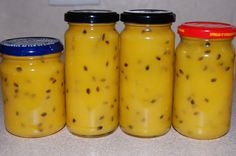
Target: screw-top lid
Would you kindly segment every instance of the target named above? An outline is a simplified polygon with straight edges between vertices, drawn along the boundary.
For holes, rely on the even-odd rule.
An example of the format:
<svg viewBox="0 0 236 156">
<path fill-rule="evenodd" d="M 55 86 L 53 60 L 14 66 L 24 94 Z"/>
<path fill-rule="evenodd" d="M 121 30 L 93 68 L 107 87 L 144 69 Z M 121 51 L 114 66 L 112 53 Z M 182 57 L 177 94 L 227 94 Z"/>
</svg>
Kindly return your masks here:
<svg viewBox="0 0 236 156">
<path fill-rule="evenodd" d="M 11 55 L 16 56 L 38 56 L 42 55 L 55 53 L 63 51 L 63 46 L 61 42 L 57 39 L 48 37 L 24 37 L 20 38 L 16 38 L 5 40 L 0 43 L 0 52 L 3 54 Z"/>
<path fill-rule="evenodd" d="M 113 23 L 118 21 L 119 19 L 119 15 L 117 13 L 110 10 L 72 10 L 65 13 L 64 20 L 68 22 L 75 23 Z"/>
<path fill-rule="evenodd" d="M 135 10 L 130 10 L 126 11 L 121 14 L 121 21 L 129 23 L 146 24 L 168 24 L 176 21 L 176 15 L 172 12 L 167 10 L 149 9 L 133 9 Z"/>
<path fill-rule="evenodd" d="M 193 22 L 188 22 L 181 24 L 178 28 L 178 33 L 182 36 L 192 37 L 201 38 L 231 38 L 235 36 L 236 34 L 236 27 L 235 27 L 232 25 L 225 23 L 213 22 L 195 21 Z"/>
</svg>

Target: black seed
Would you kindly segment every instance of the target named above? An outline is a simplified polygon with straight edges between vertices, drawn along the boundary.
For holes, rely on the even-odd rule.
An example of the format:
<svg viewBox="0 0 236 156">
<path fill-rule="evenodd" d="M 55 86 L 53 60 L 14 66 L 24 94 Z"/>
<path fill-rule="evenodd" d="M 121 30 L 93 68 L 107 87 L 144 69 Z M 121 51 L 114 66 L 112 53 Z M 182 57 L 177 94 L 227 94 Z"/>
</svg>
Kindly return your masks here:
<svg viewBox="0 0 236 156">
<path fill-rule="evenodd" d="M 51 76 L 50 80 L 53 84 L 56 83 L 56 79 L 52 77 Z"/>
<path fill-rule="evenodd" d="M 190 102 L 193 106 L 195 103 L 195 102 L 192 98 Z"/>
<path fill-rule="evenodd" d="M 127 67 L 128 67 L 128 63 L 124 63 L 124 66 Z"/>
<path fill-rule="evenodd" d="M 88 32 L 85 30 L 83 30 L 83 34 L 86 34 Z"/>
<path fill-rule="evenodd" d="M 145 68 L 145 70 L 149 70 L 150 68 L 148 64 Z"/>
<path fill-rule="evenodd" d="M 156 58 L 159 62 L 161 59 L 161 58 L 157 56 Z"/>
<path fill-rule="evenodd" d="M 112 103 L 111 108 L 114 108 L 114 105 Z"/>
<path fill-rule="evenodd" d="M 15 113 L 17 117 L 18 115 L 19 117 L 19 112 L 18 111 Z"/>
<path fill-rule="evenodd" d="M 114 102 L 117 102 L 117 99 L 115 97 Z"/>
<path fill-rule="evenodd" d="M 40 115 L 43 117 L 44 117 L 48 114 L 45 112 L 44 112 Z"/>
<path fill-rule="evenodd" d="M 31 94 L 32 99 L 33 98 L 36 97 L 36 94 Z"/>
<path fill-rule="evenodd" d="M 216 60 L 219 60 L 221 58 L 221 54 L 218 54 Z"/>
<path fill-rule="evenodd" d="M 17 93 L 20 91 L 17 89 L 15 89 L 14 92 Z"/>
<path fill-rule="evenodd" d="M 226 71 L 230 70 L 230 67 L 229 66 L 225 68 Z"/>
<path fill-rule="evenodd" d="M 99 120 L 103 120 L 104 119 L 104 115 L 102 116 L 100 116 Z"/>
<path fill-rule="evenodd" d="M 55 72 L 58 74 L 61 72 L 58 70 Z"/>
<path fill-rule="evenodd" d="M 156 99 L 152 99 L 151 102 L 151 103 L 155 103 L 156 101 Z"/>
<path fill-rule="evenodd" d="M 182 123 L 184 122 L 181 120 L 179 120 L 180 125 Z"/>
<path fill-rule="evenodd" d="M 22 68 L 20 67 L 16 67 L 16 71 L 19 72 L 23 71 L 22 70 Z"/>
<path fill-rule="evenodd" d="M 96 77 L 94 76 L 92 76 L 92 80 L 95 81 L 96 81 Z"/>
<path fill-rule="evenodd" d="M 100 89 L 97 85 L 96 90 L 98 93 L 100 90 Z"/>
<path fill-rule="evenodd" d="M 23 127 L 25 127 L 25 124 L 23 123 L 21 123 L 21 127 L 25 128 Z"/>
<path fill-rule="evenodd" d="M 179 77 L 179 75 L 180 74 L 176 73 L 176 77 Z"/>
<path fill-rule="evenodd" d="M 75 117 L 74 119 L 73 117 L 72 122 L 75 123 L 76 121 Z"/>
<path fill-rule="evenodd" d="M 38 129 L 39 132 L 43 132 L 43 129 L 41 128 Z"/>
<path fill-rule="evenodd" d="M 111 120 L 112 121 L 114 121 L 114 117 L 112 115 Z"/>
<path fill-rule="evenodd" d="M 18 84 L 14 82 L 13 84 L 15 87 L 19 87 L 19 85 Z"/>
<path fill-rule="evenodd" d="M 198 115 L 200 113 L 198 112 L 194 112 L 193 115 Z"/>
<path fill-rule="evenodd" d="M 68 91 L 70 90 L 66 89 L 66 93 L 70 92 Z"/>
<path fill-rule="evenodd" d="M 125 79 L 127 80 L 128 78 L 127 74 L 124 78 Z"/>
<path fill-rule="evenodd" d="M 64 86 L 64 82 L 62 82 L 61 84 L 62 88 Z"/>
<path fill-rule="evenodd" d="M 97 130 L 102 130 L 103 128 L 103 126 L 99 126 L 98 125 Z"/>
<path fill-rule="evenodd" d="M 217 64 L 220 66 L 223 66 L 223 62 L 221 62 Z"/>
<path fill-rule="evenodd" d="M 144 118 L 142 118 L 141 122 L 145 122 L 147 120 Z"/>
<path fill-rule="evenodd" d="M 173 116 L 177 119 L 178 119 L 178 115 Z"/>
<path fill-rule="evenodd" d="M 186 75 L 186 80 L 190 79 L 189 78 L 189 75 Z"/>
<path fill-rule="evenodd" d="M 109 66 L 109 62 L 107 60 L 105 65 L 108 66 Z"/>
<path fill-rule="evenodd" d="M 160 119 L 163 119 L 164 117 L 164 115 L 162 115 L 161 114 Z"/>
<path fill-rule="evenodd" d="M 101 82 L 105 82 L 106 80 L 107 79 L 103 78 L 102 77 Z"/>
<path fill-rule="evenodd" d="M 56 79 L 52 81 L 52 83 L 56 83 Z"/>
<path fill-rule="evenodd" d="M 212 82 L 216 82 L 216 78 L 212 78 L 211 81 Z"/>
<path fill-rule="evenodd" d="M 104 101 L 103 104 L 106 105 L 109 103 L 106 101 Z"/>
<path fill-rule="evenodd" d="M 45 59 L 44 61 L 42 58 L 41 63 L 45 63 Z"/>
<path fill-rule="evenodd" d="M 211 51 L 210 50 L 206 50 L 205 53 L 205 54 L 209 54 Z"/>
<path fill-rule="evenodd" d="M 210 47 L 211 43 L 210 45 L 210 42 L 206 42 L 205 45 L 206 47 Z"/>
<path fill-rule="evenodd" d="M 88 87 L 86 90 L 87 95 L 88 94 L 90 94 L 90 89 Z"/>
<path fill-rule="evenodd" d="M 102 34 L 102 39 L 104 42 L 105 38 L 105 34 Z"/>
<path fill-rule="evenodd" d="M 187 54 L 186 56 L 189 60 L 191 57 L 191 56 Z"/>
<path fill-rule="evenodd" d="M 205 71 L 209 68 L 206 66 L 205 66 L 203 67 L 203 71 Z"/>
<path fill-rule="evenodd" d="M 168 44 L 169 44 L 169 43 L 168 39 L 165 43 Z"/>
<path fill-rule="evenodd" d="M 183 70 L 181 69 L 179 69 L 180 74 L 184 74 Z"/>
<path fill-rule="evenodd" d="M 52 110 L 54 113 L 56 110 L 56 108 L 54 106 Z"/>
<path fill-rule="evenodd" d="M 131 125 L 127 126 L 130 128 L 128 129 L 133 129 L 133 126 Z"/>
<path fill-rule="evenodd" d="M 50 99 L 50 98 L 49 94 L 47 97 L 46 95 L 46 99 Z"/>
<path fill-rule="evenodd" d="M 4 81 L 7 82 L 7 78 L 4 78 Z"/>
<path fill-rule="evenodd" d="M 109 44 L 109 41 L 106 40 L 105 43 L 108 44 Z"/>
<path fill-rule="evenodd" d="M 42 125 L 44 124 L 40 123 L 36 126 L 41 127 L 42 127 Z"/>
<path fill-rule="evenodd" d="M 84 66 L 84 70 L 87 71 L 88 70 L 87 66 Z"/>
<path fill-rule="evenodd" d="M 50 93 L 52 91 L 49 89 L 45 91 L 47 92 L 45 93 Z"/>
<path fill-rule="evenodd" d="M 126 109 L 129 110 L 129 106 L 126 106 Z"/>
<path fill-rule="evenodd" d="M 209 99 L 208 98 L 204 98 L 204 101 L 208 103 L 209 101 Z"/>
<path fill-rule="evenodd" d="M 200 61 L 202 61 L 204 57 L 202 56 L 197 59 Z"/>
</svg>

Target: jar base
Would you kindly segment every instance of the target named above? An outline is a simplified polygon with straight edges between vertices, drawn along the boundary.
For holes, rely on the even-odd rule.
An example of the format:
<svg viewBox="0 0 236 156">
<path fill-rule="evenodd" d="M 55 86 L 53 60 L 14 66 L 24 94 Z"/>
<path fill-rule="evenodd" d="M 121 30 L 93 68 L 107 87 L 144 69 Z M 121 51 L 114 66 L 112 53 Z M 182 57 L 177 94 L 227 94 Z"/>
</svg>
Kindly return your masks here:
<svg viewBox="0 0 236 156">
<path fill-rule="evenodd" d="M 152 138 L 159 137 L 163 136 L 169 132 L 170 128 L 169 128 L 165 131 L 162 133 L 155 135 L 142 135 L 132 134 L 128 132 L 123 128 L 120 126 L 121 130 L 126 134 L 133 137 L 140 138 Z"/>
<path fill-rule="evenodd" d="M 15 137 L 28 138 L 40 138 L 49 136 L 57 133 L 65 127 L 65 124 L 62 124 L 64 125 L 60 127 L 54 131 L 50 133 L 43 135 L 37 135 L 37 136 L 33 134 L 34 135 L 25 135 L 17 134 L 13 132 L 12 132 L 5 127 L 6 131 L 12 135 L 17 136 Z"/>
<path fill-rule="evenodd" d="M 78 137 L 89 138 L 98 138 L 110 135 L 111 134 L 116 131 L 116 130 L 118 127 L 117 125 L 117 127 L 106 133 L 100 134 L 85 135 L 76 133 L 72 131 L 67 127 L 68 131 L 72 134 Z"/>
<path fill-rule="evenodd" d="M 226 135 L 227 135 L 227 133 L 229 132 L 229 128 L 227 131 L 220 135 L 212 137 L 204 137 L 198 136 L 200 137 L 195 136 L 191 136 L 186 134 L 187 133 L 182 132 L 173 126 L 173 127 L 175 130 L 176 131 L 181 135 L 188 138 L 196 140 L 212 140 L 220 138 Z"/>
</svg>

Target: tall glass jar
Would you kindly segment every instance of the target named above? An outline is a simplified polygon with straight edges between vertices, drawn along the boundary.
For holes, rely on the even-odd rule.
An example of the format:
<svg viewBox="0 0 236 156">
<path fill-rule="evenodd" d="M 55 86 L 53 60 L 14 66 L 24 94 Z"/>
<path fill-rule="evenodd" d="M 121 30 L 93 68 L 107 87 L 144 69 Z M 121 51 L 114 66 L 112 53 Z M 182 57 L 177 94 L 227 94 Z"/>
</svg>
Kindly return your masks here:
<svg viewBox="0 0 236 156">
<path fill-rule="evenodd" d="M 174 46 L 174 40 L 175 38 L 174 33 L 171 29 L 171 23 L 175 21 L 175 14 L 169 11 L 161 10 L 137 9 L 139 10 L 133 10 L 127 11 L 121 14 L 121 19 L 125 24 L 125 29 L 121 32 L 120 63 L 120 124 L 123 131 L 131 135 L 142 137 L 150 137 L 159 136 L 167 133 L 171 125 L 172 100 L 173 76 Z"/>
<path fill-rule="evenodd" d="M 6 40 L 0 43 L 0 50 L 3 54 L 3 58 L 0 69 L 2 77 L 2 87 L 4 107 L 5 128 L 12 134 L 23 137 L 40 137 L 52 134 L 64 127 L 65 121 L 64 83 L 64 66 L 60 59 L 61 53 L 63 47 L 59 40 L 53 38 L 43 37 L 29 37 L 25 38 L 18 38 Z"/>
<path fill-rule="evenodd" d="M 177 48 L 176 53 L 175 88 L 173 113 L 173 126 L 177 131 L 186 136 L 197 139 L 214 139 L 226 134 L 230 126 L 231 111 L 233 86 L 234 70 L 234 49 L 232 44 L 232 40 L 236 33 L 236 29 L 232 26 L 228 24 L 211 22 L 188 22 L 179 26 L 178 31 L 181 36 L 181 41 Z"/>
<path fill-rule="evenodd" d="M 66 92 L 67 114 L 67 125 L 70 132 L 77 135 L 91 137 L 107 134 L 115 130 L 118 125 L 118 63 L 119 59 L 118 52 L 118 34 L 115 28 L 115 24 L 119 17 L 118 13 L 106 10 L 73 10 L 75 11 L 70 11 L 65 14 L 65 21 L 69 22 L 69 27 L 65 34 L 65 45 L 66 53 L 65 57 L 66 65 Z"/>
</svg>

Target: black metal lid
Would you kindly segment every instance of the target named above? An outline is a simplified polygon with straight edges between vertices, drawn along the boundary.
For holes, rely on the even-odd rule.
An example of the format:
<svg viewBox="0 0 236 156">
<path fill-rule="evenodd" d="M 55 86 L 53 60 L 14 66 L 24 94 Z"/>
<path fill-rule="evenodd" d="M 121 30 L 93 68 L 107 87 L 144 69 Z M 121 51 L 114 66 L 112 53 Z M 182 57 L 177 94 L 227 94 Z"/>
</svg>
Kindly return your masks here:
<svg viewBox="0 0 236 156">
<path fill-rule="evenodd" d="M 118 21 L 119 19 L 119 15 L 117 13 L 110 10 L 71 10 L 66 13 L 65 12 L 64 20 L 68 22 L 75 23 L 113 23 Z"/>
<path fill-rule="evenodd" d="M 176 18 L 176 15 L 172 12 L 167 10 L 149 9 L 136 9 L 132 10 L 124 11 L 121 15 L 121 21 L 129 23 L 147 24 L 166 24 L 170 23 L 175 22 Z"/>
</svg>

